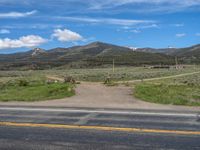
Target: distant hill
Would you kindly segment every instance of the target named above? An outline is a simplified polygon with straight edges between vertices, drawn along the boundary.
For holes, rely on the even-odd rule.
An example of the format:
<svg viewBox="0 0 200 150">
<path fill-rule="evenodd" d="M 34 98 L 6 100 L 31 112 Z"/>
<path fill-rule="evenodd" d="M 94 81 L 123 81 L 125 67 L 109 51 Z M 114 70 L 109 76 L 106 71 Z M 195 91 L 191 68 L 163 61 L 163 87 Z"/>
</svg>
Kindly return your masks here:
<svg viewBox="0 0 200 150">
<path fill-rule="evenodd" d="M 185 63 L 196 63 L 200 64 L 200 44 L 198 45 L 197 45 L 185 48 L 178 49 L 172 53 L 170 54 L 173 55 L 174 55 L 181 59 L 181 61 L 183 61 Z"/>
<path fill-rule="evenodd" d="M 183 63 L 189 64 L 194 63 L 200 64 L 200 43 L 199 45 L 195 45 L 190 47 L 184 48 L 170 48 L 160 49 L 146 48 L 142 48 L 135 50 L 138 51 L 156 53 L 161 53 L 172 56 L 177 57 L 178 57 L 179 60 Z"/>
<path fill-rule="evenodd" d="M 177 49 L 175 48 L 165 48 L 161 49 L 149 48 L 138 48 L 136 51 L 148 52 L 153 53 L 161 53 L 169 55 L 173 54 L 176 50 L 177 52 Z"/>
<path fill-rule="evenodd" d="M 166 65 L 170 64 L 174 64 L 174 56 L 171 56 L 164 52 L 154 51 L 156 49 L 152 49 L 147 51 L 144 48 L 143 50 L 137 49 L 137 51 L 130 48 L 115 45 L 99 42 L 95 42 L 90 44 L 82 46 L 76 46 L 68 48 L 57 48 L 46 50 L 38 48 L 25 52 L 9 54 L 0 54 L 0 70 L 19 69 L 44 69 L 64 66 L 65 67 L 79 68 L 90 67 L 102 66 L 107 65 L 111 65 L 114 58 L 116 65 L 123 65 L 136 66 L 143 65 L 164 64 Z"/>
</svg>

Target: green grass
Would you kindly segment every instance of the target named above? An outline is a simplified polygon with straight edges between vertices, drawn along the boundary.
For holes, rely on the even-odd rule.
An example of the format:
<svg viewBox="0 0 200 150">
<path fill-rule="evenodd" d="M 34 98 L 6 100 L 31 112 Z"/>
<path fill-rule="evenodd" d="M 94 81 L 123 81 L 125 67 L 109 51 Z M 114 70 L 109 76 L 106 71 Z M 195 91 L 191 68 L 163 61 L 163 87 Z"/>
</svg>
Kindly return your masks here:
<svg viewBox="0 0 200 150">
<path fill-rule="evenodd" d="M 7 101 L 14 100 L 19 101 L 35 101 L 40 100 L 55 99 L 70 96 L 74 94 L 73 90 L 70 92 L 66 92 L 66 89 L 71 88 L 72 90 L 74 86 L 66 84 L 53 84 L 47 85 L 43 83 L 46 75 L 51 76 L 56 76 L 60 77 L 67 76 L 71 76 L 77 81 L 99 81 L 103 82 L 108 77 L 112 78 L 112 82 L 108 83 L 107 86 L 115 86 L 117 81 L 124 81 L 125 85 L 129 86 L 128 80 L 140 80 L 144 79 L 168 76 L 199 71 L 200 71 L 200 66 L 188 66 L 185 68 L 180 70 L 174 69 L 151 69 L 143 67 L 116 67 L 114 73 L 111 68 L 81 69 L 57 69 L 47 70 L 25 71 L 0 71 L 0 86 L 8 83 L 11 85 L 4 88 L 0 90 L 0 101 Z M 135 88 L 135 95 L 141 99 L 151 102 L 167 104 L 182 105 L 199 105 L 199 97 L 200 74 L 197 74 L 188 76 L 169 79 L 165 79 L 145 82 L 139 83 Z M 25 79 L 32 82 L 26 87 L 13 85 L 11 81 L 21 79 Z M 52 90 L 55 91 L 57 92 L 52 92 Z M 38 85 L 38 81 L 40 82 Z"/>
<path fill-rule="evenodd" d="M 200 106 L 200 86 L 192 86 L 181 84 L 183 85 L 178 85 L 174 84 L 170 85 L 166 83 L 164 84 L 142 83 L 136 85 L 134 90 L 134 94 L 136 97 L 149 102 L 165 104 L 180 105 L 196 106 Z"/>
<path fill-rule="evenodd" d="M 32 84 L 24 86 L 20 86 L 15 84 L 11 85 L 5 85 L 1 87 L 0 94 L 0 101 L 5 101 L 3 102 L 10 101 L 29 101 L 27 102 L 33 101 L 37 101 L 55 99 L 59 99 L 61 98 L 73 96 L 75 93 L 72 85 L 64 83 L 43 84 L 39 83 L 39 84 L 34 83 L 36 84 Z"/>
<path fill-rule="evenodd" d="M 150 69 L 146 67 L 117 67 L 115 68 L 115 72 L 112 71 L 112 67 L 104 68 L 84 69 L 59 69 L 45 70 L 25 71 L 0 71 L 0 82 L 3 82 L 11 79 L 22 78 L 20 77 L 26 78 L 30 78 L 39 79 L 45 76 L 45 75 L 60 76 L 58 77 L 67 76 L 72 76 L 75 80 L 80 81 L 91 81 L 95 82 L 98 81 L 103 82 L 109 75 L 113 80 L 114 81 L 124 81 L 142 79 L 152 78 L 159 77 L 174 75 L 191 72 L 200 71 L 200 67 L 199 66 L 193 67 L 195 66 L 189 66 L 185 68 L 180 70 L 172 69 Z"/>
<path fill-rule="evenodd" d="M 199 73 L 197 74 L 196 74 L 168 79 L 162 79 L 153 81 L 149 81 L 138 83 L 135 85 L 134 92 L 134 96 L 142 100 L 154 103 L 168 104 L 177 105 L 198 106 L 200 106 L 200 73 Z"/>
</svg>

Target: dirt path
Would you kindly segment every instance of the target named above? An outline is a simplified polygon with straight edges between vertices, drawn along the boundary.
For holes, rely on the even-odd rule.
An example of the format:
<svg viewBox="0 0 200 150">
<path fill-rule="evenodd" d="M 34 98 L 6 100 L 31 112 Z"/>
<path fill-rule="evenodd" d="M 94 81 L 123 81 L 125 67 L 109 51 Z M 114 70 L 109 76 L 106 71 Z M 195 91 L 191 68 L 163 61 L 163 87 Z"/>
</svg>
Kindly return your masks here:
<svg viewBox="0 0 200 150">
<path fill-rule="evenodd" d="M 167 105 L 155 104 L 142 101 L 137 99 L 133 97 L 132 93 L 132 89 L 133 88 L 120 85 L 121 86 L 108 87 L 100 83 L 93 83 L 83 82 L 79 85 L 77 85 L 76 91 L 76 95 L 72 97 L 58 100 L 53 100 L 37 102 L 6 102 L 0 103 L 0 105 L 4 105 L 33 106 L 47 106 L 68 107 L 79 107 L 100 108 L 110 108 L 131 109 L 155 109 L 174 110 L 192 110 L 196 111 L 199 110 L 199 107 L 191 107 L 177 106 Z"/>
<path fill-rule="evenodd" d="M 179 77 L 187 76 L 196 74 L 200 73 L 200 71 L 197 72 L 187 73 L 175 75 L 167 76 L 163 77 L 159 77 L 153 78 L 143 79 L 143 81 L 151 81 L 163 79 L 169 79 Z M 130 81 L 126 81 L 129 83 L 139 82 L 142 80 L 128 80 Z M 124 83 L 124 81 L 119 81 L 116 83 Z"/>
</svg>

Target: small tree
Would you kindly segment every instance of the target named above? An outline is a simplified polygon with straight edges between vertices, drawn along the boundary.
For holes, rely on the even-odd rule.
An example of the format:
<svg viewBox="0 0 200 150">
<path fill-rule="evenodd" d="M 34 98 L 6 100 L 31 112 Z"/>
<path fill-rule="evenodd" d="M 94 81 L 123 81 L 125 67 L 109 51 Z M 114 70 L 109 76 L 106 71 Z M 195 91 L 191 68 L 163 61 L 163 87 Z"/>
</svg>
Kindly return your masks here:
<svg viewBox="0 0 200 150">
<path fill-rule="evenodd" d="M 71 76 L 67 76 L 69 77 L 64 77 L 64 82 L 66 83 L 70 83 L 75 84 L 76 83 L 75 79 Z"/>
</svg>

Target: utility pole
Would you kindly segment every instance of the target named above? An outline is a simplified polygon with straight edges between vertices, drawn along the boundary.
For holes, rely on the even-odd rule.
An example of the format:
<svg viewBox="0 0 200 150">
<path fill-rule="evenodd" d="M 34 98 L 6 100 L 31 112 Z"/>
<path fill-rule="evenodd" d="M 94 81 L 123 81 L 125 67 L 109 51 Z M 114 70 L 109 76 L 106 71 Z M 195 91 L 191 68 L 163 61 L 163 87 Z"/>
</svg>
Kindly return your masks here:
<svg viewBox="0 0 200 150">
<path fill-rule="evenodd" d="M 113 58 L 113 74 L 115 70 L 115 60 Z"/>
<path fill-rule="evenodd" d="M 176 69 L 178 69 L 178 60 L 177 56 L 175 57 Z"/>
</svg>

